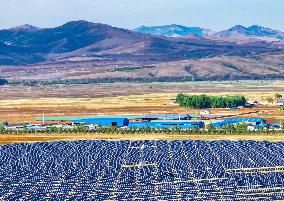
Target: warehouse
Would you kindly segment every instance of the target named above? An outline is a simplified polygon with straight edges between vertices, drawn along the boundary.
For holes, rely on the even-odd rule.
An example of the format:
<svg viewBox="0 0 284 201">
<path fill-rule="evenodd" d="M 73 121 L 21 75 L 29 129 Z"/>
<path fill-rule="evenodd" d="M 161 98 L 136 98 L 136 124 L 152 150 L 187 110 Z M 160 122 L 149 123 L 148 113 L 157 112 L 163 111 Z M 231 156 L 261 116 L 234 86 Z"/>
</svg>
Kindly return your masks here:
<svg viewBox="0 0 284 201">
<path fill-rule="evenodd" d="M 85 124 L 83 125 L 98 124 L 100 126 L 110 126 L 121 127 L 128 126 L 129 122 L 130 121 L 126 118 L 86 118 L 88 119 L 77 120 L 73 120 L 72 123 L 75 124 Z"/>
<path fill-rule="evenodd" d="M 161 120 L 191 120 L 191 116 L 187 114 L 158 114 L 156 115 L 146 115 L 142 116 L 142 121 L 146 121 Z"/>
<path fill-rule="evenodd" d="M 194 121 L 152 121 L 150 122 L 129 122 L 129 123 L 128 127 L 131 128 L 153 128 L 157 129 L 168 128 L 174 128 L 178 127 L 182 129 L 192 129 L 197 127 L 198 128 L 204 128 L 204 122 L 200 121 L 192 122 Z"/>
<path fill-rule="evenodd" d="M 220 128 L 227 125 L 233 125 L 241 123 L 246 123 L 248 125 L 254 126 L 259 125 L 266 124 L 266 120 L 261 118 L 232 118 L 234 119 L 223 120 L 225 121 L 217 122 L 213 123 L 212 125 L 217 128 Z"/>
</svg>

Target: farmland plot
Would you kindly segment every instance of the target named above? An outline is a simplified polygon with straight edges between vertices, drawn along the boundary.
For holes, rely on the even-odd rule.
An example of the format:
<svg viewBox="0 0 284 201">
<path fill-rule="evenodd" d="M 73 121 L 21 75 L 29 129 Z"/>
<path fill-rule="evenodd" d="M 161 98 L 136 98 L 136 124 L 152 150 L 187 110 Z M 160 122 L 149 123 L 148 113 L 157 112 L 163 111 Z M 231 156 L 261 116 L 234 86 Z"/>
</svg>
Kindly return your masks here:
<svg viewBox="0 0 284 201">
<path fill-rule="evenodd" d="M 0 200 L 106 200 L 278 200 L 284 198 L 284 142 L 228 141 L 78 141 L 76 142 L 61 142 L 6 145 L 0 146 Z"/>
</svg>

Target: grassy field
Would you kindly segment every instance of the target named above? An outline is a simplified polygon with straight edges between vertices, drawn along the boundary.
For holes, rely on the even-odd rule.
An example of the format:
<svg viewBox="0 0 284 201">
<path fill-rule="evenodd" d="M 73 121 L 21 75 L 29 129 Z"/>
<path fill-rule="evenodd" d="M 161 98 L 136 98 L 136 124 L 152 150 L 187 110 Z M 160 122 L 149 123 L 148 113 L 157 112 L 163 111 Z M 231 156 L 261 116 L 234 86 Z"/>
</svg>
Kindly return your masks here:
<svg viewBox="0 0 284 201">
<path fill-rule="evenodd" d="M 162 113 L 180 113 L 199 114 L 201 110 L 196 110 L 180 108 L 175 102 L 176 93 L 147 93 L 149 94 L 137 95 L 117 96 L 109 97 L 83 98 L 27 98 L 11 100 L 12 99 L 0 100 L 0 120 L 6 120 L 11 123 L 30 122 L 34 122 L 37 117 L 48 116 L 82 116 L 105 115 L 124 115 L 139 114 Z M 276 107 L 267 107 L 263 108 L 245 109 L 234 112 L 227 109 L 220 110 L 216 109 L 212 110 L 213 113 L 222 114 L 249 112 L 258 112 L 261 116 L 276 119 L 283 119 L 284 115 L 278 111 Z M 241 93 L 237 92 L 227 92 L 214 93 L 206 93 L 209 95 L 227 95 L 240 94 L 245 95 L 245 97 L 251 100 L 256 100 L 260 101 L 265 100 L 266 97 L 270 97 L 274 95 L 274 92 L 245 92 Z M 189 93 L 192 94 L 202 94 L 200 93 Z"/>
<path fill-rule="evenodd" d="M 252 134 L 248 135 L 244 134 L 232 135 L 221 135 L 216 134 L 212 135 L 198 134 L 194 135 L 162 134 L 130 134 L 124 135 L 120 134 L 97 134 L 75 133 L 73 134 L 32 134 L 26 135 L 28 134 L 16 135 L 0 135 L 0 144 L 25 143 L 40 142 L 63 141 L 91 140 L 128 140 L 132 141 L 141 140 L 203 140 L 207 141 L 218 140 L 229 140 L 234 141 L 243 140 L 266 141 L 284 141 L 284 134 Z"/>
<path fill-rule="evenodd" d="M 284 93 L 284 81 L 243 81 L 241 82 L 185 82 L 163 83 L 121 83 L 86 85 L 62 85 L 33 87 L 29 88 L 22 86 L 4 86 L 0 87 L 0 120 L 6 120 L 10 123 L 19 123 L 26 122 L 35 123 L 36 117 L 49 116 L 82 116 L 105 115 L 122 115 L 160 113 L 180 113 L 199 114 L 201 110 L 196 110 L 180 108 L 175 102 L 175 98 L 178 93 L 193 94 L 222 95 L 232 95 L 236 94 L 243 95 L 250 100 L 265 101 L 267 97 L 273 97 L 275 93 Z M 18 142 L 60 140 L 111 139 L 162 139 L 242 139 L 241 136 L 164 136 L 136 136 L 121 136 L 123 137 L 108 135 L 107 138 L 99 136 L 83 135 L 61 136 L 52 135 L 42 136 L 1 136 L 1 142 Z M 212 114 L 238 114 L 251 112 L 250 116 L 254 116 L 266 118 L 271 122 L 278 122 L 284 119 L 284 113 L 278 110 L 278 108 L 269 106 L 250 109 L 243 109 L 236 111 L 232 111 L 228 109 L 213 109 Z M 283 140 L 282 136 L 243 136 L 243 139 L 250 139 L 259 140 L 265 139 L 270 140 Z"/>
</svg>

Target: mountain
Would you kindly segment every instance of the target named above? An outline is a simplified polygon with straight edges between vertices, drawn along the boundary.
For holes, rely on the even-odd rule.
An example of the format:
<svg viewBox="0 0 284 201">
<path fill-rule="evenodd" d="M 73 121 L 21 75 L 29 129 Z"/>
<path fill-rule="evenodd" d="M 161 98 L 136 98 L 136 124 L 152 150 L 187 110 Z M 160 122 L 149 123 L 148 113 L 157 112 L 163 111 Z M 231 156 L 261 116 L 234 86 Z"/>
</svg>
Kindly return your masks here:
<svg viewBox="0 0 284 201">
<path fill-rule="evenodd" d="M 214 32 L 208 29 L 204 29 L 199 27 L 189 27 L 173 24 L 172 25 L 158 26 L 142 26 L 134 30 L 134 31 L 142 33 L 154 35 L 158 36 L 177 37 L 185 37 L 190 35 L 205 36 L 206 36 L 213 33 Z"/>
<path fill-rule="evenodd" d="M 160 35 L 152 35 L 110 26 L 105 24 L 95 23 L 80 20 L 70 22 L 54 28 L 38 28 L 31 25 L 18 26 L 10 29 L 0 30 L 0 67 L 1 77 L 13 79 L 35 80 L 46 79 L 54 80 L 68 79 L 104 81 L 146 81 L 156 81 L 187 80 L 245 79 L 253 78 L 258 79 L 280 78 L 284 73 L 283 67 L 284 43 L 280 41 L 272 42 L 261 40 L 248 40 L 242 43 L 226 40 L 234 35 L 241 37 L 258 36 L 281 37 L 281 32 L 275 32 L 269 29 L 253 26 L 248 28 L 239 26 L 215 35 L 201 28 L 187 30 L 175 25 L 171 26 L 175 34 L 184 35 L 184 37 L 168 37 Z"/>
<path fill-rule="evenodd" d="M 220 39 L 231 41 L 238 41 L 238 40 L 242 41 L 247 40 L 249 43 L 249 39 L 253 39 L 269 41 L 284 40 L 284 32 L 256 25 L 248 26 L 250 27 L 245 27 L 241 25 L 237 25 L 227 30 L 219 31 L 221 32 L 216 32 L 211 30 L 198 27 L 189 27 L 173 24 L 172 25 L 158 26 L 142 26 L 134 30 L 134 31 L 142 33 L 149 34 L 156 36 L 177 37 L 187 37 L 196 36 L 203 37 L 214 40 L 222 38 Z"/>
<path fill-rule="evenodd" d="M 9 54 L 14 54 L 14 64 L 33 63 L 39 61 L 31 59 L 28 63 L 21 59 L 17 60 L 18 55 L 28 51 L 30 55 L 35 55 L 41 58 L 42 61 L 52 59 L 53 55 L 58 55 L 88 47 L 90 52 L 96 52 L 116 48 L 135 41 L 143 40 L 143 35 L 127 30 L 112 27 L 107 25 L 88 22 L 86 21 L 72 21 L 58 27 L 53 28 L 37 29 L 26 26 L 22 26 L 0 31 L 0 43 L 4 44 L 9 47 L 9 51 L 5 51 L 2 47 L 3 52 Z M 21 51 L 13 51 L 12 48 L 21 48 Z M 0 63 L 4 64 L 6 63 L 0 60 Z M 80 52 L 76 53 L 80 55 Z"/>
<path fill-rule="evenodd" d="M 256 38 L 268 39 L 268 38 L 276 40 L 283 40 L 284 38 L 284 32 L 279 31 L 268 28 L 262 27 L 257 25 L 249 26 L 251 27 L 246 27 L 239 25 L 237 25 L 227 30 L 222 31 L 215 34 L 215 36 L 220 37 L 245 37 Z"/>
<path fill-rule="evenodd" d="M 13 32 L 32 32 L 40 30 L 41 29 L 32 25 L 26 24 L 24 25 L 22 25 L 10 28 L 11 29 L 7 29 Z"/>
<path fill-rule="evenodd" d="M 251 51 L 261 53 L 269 51 L 276 48 L 268 44 L 259 44 L 261 43 L 250 44 L 250 48 L 233 43 L 213 41 L 200 37 L 171 38 L 156 36 L 140 33 L 103 24 L 89 22 L 80 20 L 70 22 L 58 27 L 41 29 L 26 25 L 0 31 L 0 44 L 2 44 L 0 62 L 3 65 L 10 65 L 29 64 L 46 61 L 49 62 L 54 62 L 70 58 L 94 57 L 103 60 L 109 60 L 116 61 L 121 60 L 128 61 L 166 61 L 186 59 L 199 59 L 207 57 L 212 57 L 225 54 L 236 55 L 250 54 Z M 264 50 L 263 46 L 267 47 Z"/>
</svg>

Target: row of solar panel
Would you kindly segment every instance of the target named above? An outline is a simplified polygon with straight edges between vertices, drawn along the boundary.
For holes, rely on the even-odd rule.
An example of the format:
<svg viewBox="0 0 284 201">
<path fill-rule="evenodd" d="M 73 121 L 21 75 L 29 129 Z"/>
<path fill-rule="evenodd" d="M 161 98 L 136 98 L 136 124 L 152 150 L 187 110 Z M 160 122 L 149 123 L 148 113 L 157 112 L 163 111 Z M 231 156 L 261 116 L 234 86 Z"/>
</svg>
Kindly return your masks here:
<svg viewBox="0 0 284 201">
<path fill-rule="evenodd" d="M 240 141 L 236 142 L 228 141 L 79 141 L 77 142 L 64 142 L 20 144 L 0 146 L 0 200 L 130 200 L 224 200 L 281 200 L 284 196 L 283 188 L 284 184 L 284 142 L 268 142 Z"/>
</svg>

